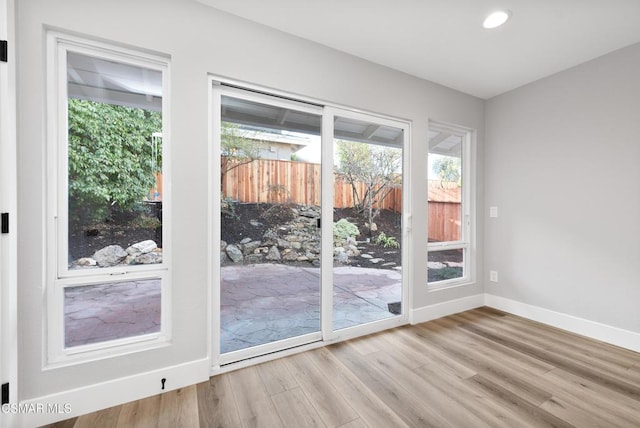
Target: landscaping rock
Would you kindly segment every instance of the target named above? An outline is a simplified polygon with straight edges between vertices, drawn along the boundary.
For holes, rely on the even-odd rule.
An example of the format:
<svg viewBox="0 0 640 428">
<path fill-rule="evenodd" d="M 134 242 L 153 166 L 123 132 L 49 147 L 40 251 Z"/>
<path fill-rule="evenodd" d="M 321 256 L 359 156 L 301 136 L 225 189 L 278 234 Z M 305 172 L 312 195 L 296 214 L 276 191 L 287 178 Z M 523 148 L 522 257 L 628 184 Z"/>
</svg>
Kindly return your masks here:
<svg viewBox="0 0 640 428">
<path fill-rule="evenodd" d="M 243 239 L 240 242 L 240 244 L 244 244 L 243 245 L 248 243 L 252 241 L 252 239 L 248 237 Z"/>
<path fill-rule="evenodd" d="M 133 260 L 133 264 L 155 264 L 162 263 L 162 252 L 151 252 L 149 253 L 142 254 L 138 256 Z"/>
<path fill-rule="evenodd" d="M 272 261 L 277 261 L 281 260 L 281 256 L 279 251 L 277 247 L 274 244 L 269 250 L 265 258 Z"/>
<path fill-rule="evenodd" d="M 245 264 L 255 264 L 262 263 L 263 261 L 264 255 L 262 254 L 249 254 L 251 255 L 247 255 L 244 259 Z"/>
<path fill-rule="evenodd" d="M 308 206 L 299 211 L 299 216 L 306 217 L 314 219 L 320 218 L 321 215 L 319 207 Z"/>
<path fill-rule="evenodd" d="M 387 262 L 380 265 L 383 267 L 387 267 L 394 266 L 397 264 L 394 262 Z"/>
<path fill-rule="evenodd" d="M 134 244 L 127 248 L 126 252 L 131 256 L 137 257 L 139 255 L 149 253 L 157 248 L 156 242 L 152 240 L 146 240 Z"/>
<path fill-rule="evenodd" d="M 377 264 L 385 260 L 381 258 L 373 258 L 368 261 L 373 264 Z"/>
<path fill-rule="evenodd" d="M 97 264 L 96 260 L 92 258 L 85 257 L 78 259 L 75 263 L 75 265 L 85 267 L 89 267 L 96 266 Z"/>
<path fill-rule="evenodd" d="M 359 257 L 367 259 L 372 259 L 373 257 L 372 255 L 368 254 L 361 254 L 361 256 Z"/>
<path fill-rule="evenodd" d="M 228 257 L 225 250 L 227 246 L 227 243 L 223 240 L 221 240 L 220 243 L 220 262 L 221 264 L 226 262 L 228 259 Z"/>
<path fill-rule="evenodd" d="M 250 219 L 249 224 L 255 227 L 263 226 L 263 223 L 260 222 L 256 220 L 251 220 Z"/>
<path fill-rule="evenodd" d="M 268 230 L 264 233 L 263 238 L 263 242 L 267 245 L 273 245 L 279 238 L 276 232 L 272 230 Z"/>
<path fill-rule="evenodd" d="M 252 242 L 245 243 L 243 247 L 243 254 L 246 256 L 255 253 L 255 250 L 259 248 L 262 244 L 262 242 L 260 241 L 250 241 Z"/>
<path fill-rule="evenodd" d="M 438 262 L 428 262 L 428 269 L 441 269 L 447 267 L 444 263 Z"/>
<path fill-rule="evenodd" d="M 235 245 L 231 244 L 226 247 L 226 253 L 231 260 L 235 263 L 239 263 L 243 261 L 243 255 L 239 248 Z"/>
<path fill-rule="evenodd" d="M 123 248 L 118 245 L 110 245 L 99 250 L 94 253 L 93 258 L 100 267 L 108 267 L 117 265 L 121 263 L 126 258 L 128 254 Z"/>
<path fill-rule="evenodd" d="M 300 257 L 300 255 L 296 252 L 291 250 L 282 256 L 282 258 L 283 260 L 288 261 L 297 261 L 298 257 Z"/>
</svg>

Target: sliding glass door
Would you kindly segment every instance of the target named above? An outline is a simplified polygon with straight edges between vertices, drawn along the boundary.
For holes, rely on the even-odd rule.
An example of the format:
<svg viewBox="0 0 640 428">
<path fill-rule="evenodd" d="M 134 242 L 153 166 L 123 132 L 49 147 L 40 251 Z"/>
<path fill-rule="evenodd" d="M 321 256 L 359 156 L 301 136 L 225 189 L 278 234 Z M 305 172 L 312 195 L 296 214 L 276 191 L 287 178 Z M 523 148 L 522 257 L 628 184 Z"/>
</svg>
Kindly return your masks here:
<svg viewBox="0 0 640 428">
<path fill-rule="evenodd" d="M 403 263 L 402 202 L 404 130 L 388 121 L 347 112 L 334 116 L 333 148 L 334 220 L 333 246 L 334 256 L 333 279 L 333 330 L 350 328 L 392 318 L 402 313 L 402 269 Z"/>
<path fill-rule="evenodd" d="M 406 323 L 402 266 L 406 249 L 403 217 L 408 215 L 408 205 L 404 197 L 403 165 L 408 125 L 404 123 L 222 85 L 214 85 L 212 132 L 212 181 L 214 185 L 212 234 L 214 310 L 214 365 L 222 365 L 317 341 L 332 341 Z"/>
<path fill-rule="evenodd" d="M 320 340 L 320 266 L 321 185 L 320 140 L 322 116 L 320 108 L 264 95 L 229 88 L 220 93 L 219 136 L 219 150 L 214 161 L 219 163 L 220 199 L 219 203 L 220 293 L 220 353 L 230 360 L 241 359 L 251 355 Z"/>
</svg>

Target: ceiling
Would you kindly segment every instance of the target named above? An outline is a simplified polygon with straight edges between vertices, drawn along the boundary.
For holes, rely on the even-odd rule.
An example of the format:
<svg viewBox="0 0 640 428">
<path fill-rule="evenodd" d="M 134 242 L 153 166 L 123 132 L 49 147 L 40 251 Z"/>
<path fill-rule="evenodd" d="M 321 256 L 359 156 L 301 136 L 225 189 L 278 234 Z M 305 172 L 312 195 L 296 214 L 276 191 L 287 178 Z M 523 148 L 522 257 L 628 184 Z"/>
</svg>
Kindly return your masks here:
<svg viewBox="0 0 640 428">
<path fill-rule="evenodd" d="M 197 0 L 204 4 L 409 74 L 482 98 L 486 99 L 640 41 L 640 0 L 325 0 L 312 2 L 307 0 Z M 512 14 L 511 19 L 503 26 L 493 30 L 482 29 L 482 22 L 487 13 L 500 8 L 509 9 Z"/>
</svg>

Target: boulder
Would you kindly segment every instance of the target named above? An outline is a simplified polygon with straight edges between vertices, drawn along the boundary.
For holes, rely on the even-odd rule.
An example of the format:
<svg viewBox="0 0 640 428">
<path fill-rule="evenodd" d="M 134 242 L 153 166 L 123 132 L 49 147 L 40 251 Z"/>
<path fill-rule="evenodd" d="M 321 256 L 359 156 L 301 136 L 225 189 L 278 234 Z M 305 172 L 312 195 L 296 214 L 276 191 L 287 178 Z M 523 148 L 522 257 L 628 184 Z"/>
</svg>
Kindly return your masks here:
<svg viewBox="0 0 640 428">
<path fill-rule="evenodd" d="M 123 248 L 118 245 L 110 245 L 99 250 L 94 253 L 93 258 L 100 267 L 105 267 L 114 266 L 119 264 L 129 255 Z"/>
<path fill-rule="evenodd" d="M 256 250 L 262 245 L 262 241 L 250 241 L 252 242 L 245 243 L 243 247 L 243 254 L 246 256 L 255 253 L 255 249 Z"/>
<path fill-rule="evenodd" d="M 244 259 L 245 264 L 255 264 L 262 263 L 264 256 L 263 254 L 248 254 Z"/>
<path fill-rule="evenodd" d="M 75 265 L 79 266 L 86 267 L 96 266 L 97 264 L 96 260 L 92 258 L 90 258 L 84 257 L 86 258 L 81 258 L 75 261 Z"/>
<path fill-rule="evenodd" d="M 162 252 L 150 252 L 148 253 L 142 254 L 134 258 L 133 264 L 157 264 L 162 263 Z"/>
<path fill-rule="evenodd" d="M 243 261 L 243 255 L 239 248 L 235 245 L 231 244 L 232 245 L 227 245 L 226 250 L 226 252 L 228 256 L 234 263 L 238 263 Z"/>
<path fill-rule="evenodd" d="M 149 253 L 157 248 L 156 242 L 152 240 L 146 240 L 134 244 L 127 248 L 126 251 L 128 254 L 135 257 L 139 255 Z"/>
<path fill-rule="evenodd" d="M 293 251 L 288 251 L 282 258 L 283 260 L 288 261 L 296 261 L 300 256 L 297 252 Z"/>
<path fill-rule="evenodd" d="M 300 210 L 299 212 L 299 216 L 303 217 L 314 218 L 312 219 L 320 218 L 320 209 L 316 207 L 308 206 L 310 207 L 305 207 Z"/>
<path fill-rule="evenodd" d="M 281 260 L 281 256 L 279 251 L 277 247 L 276 246 L 272 246 L 269 250 L 265 258 L 272 261 L 277 261 Z"/>
</svg>

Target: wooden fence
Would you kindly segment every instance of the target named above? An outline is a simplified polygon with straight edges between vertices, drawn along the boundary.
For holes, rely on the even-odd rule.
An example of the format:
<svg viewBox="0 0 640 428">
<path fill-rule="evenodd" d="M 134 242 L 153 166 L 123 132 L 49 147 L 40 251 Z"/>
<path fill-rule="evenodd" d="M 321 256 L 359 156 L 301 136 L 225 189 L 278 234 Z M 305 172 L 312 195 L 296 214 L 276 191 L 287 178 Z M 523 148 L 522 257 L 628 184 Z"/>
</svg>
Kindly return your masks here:
<svg viewBox="0 0 640 428">
<path fill-rule="evenodd" d="M 227 171 L 224 175 L 222 182 L 222 192 L 226 197 L 246 203 L 291 203 L 320 206 L 321 196 L 321 170 L 319 164 L 278 160 L 263 159 L 240 165 Z M 334 179 L 334 208 L 345 208 L 354 206 L 354 198 L 352 186 L 335 174 Z M 401 186 L 393 187 L 387 197 L 382 201 L 381 208 L 391 210 L 400 213 L 402 209 L 402 191 Z M 357 189 L 360 195 L 364 194 L 365 187 L 364 183 L 357 183 Z"/>
<path fill-rule="evenodd" d="M 278 160 L 261 159 L 241 165 L 226 172 L 222 181 L 222 192 L 225 196 L 243 203 L 290 203 L 320 206 L 321 196 L 321 172 L 319 164 Z M 429 217 L 428 232 L 429 241 L 450 241 L 460 239 L 461 221 L 461 189 L 457 183 L 441 182 L 437 180 L 428 180 L 428 213 Z M 334 175 L 334 208 L 345 208 L 354 206 L 353 191 L 351 185 L 341 179 L 338 175 Z M 402 213 L 402 188 L 398 186 L 393 188 L 389 194 L 382 202 L 381 208 L 391 210 L 398 213 Z M 162 188 L 161 184 L 156 189 L 155 200 L 162 200 Z M 360 183 L 358 190 L 361 195 L 364 190 L 364 184 Z M 157 180 L 161 183 L 163 177 L 159 176 Z"/>
</svg>

